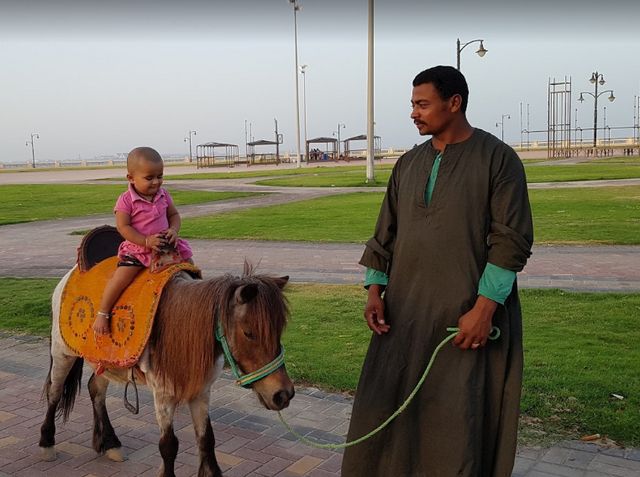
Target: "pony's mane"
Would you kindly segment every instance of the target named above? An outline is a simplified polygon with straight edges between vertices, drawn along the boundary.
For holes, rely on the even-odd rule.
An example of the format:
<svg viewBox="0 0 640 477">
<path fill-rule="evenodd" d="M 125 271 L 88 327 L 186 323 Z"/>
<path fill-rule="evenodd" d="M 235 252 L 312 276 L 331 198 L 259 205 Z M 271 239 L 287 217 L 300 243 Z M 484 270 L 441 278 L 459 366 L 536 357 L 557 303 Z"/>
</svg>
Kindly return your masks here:
<svg viewBox="0 0 640 477">
<path fill-rule="evenodd" d="M 150 346 L 152 367 L 160 382 L 172 386 L 177 401 L 189 401 L 197 396 L 213 371 L 214 359 L 222 352 L 215 340 L 214 330 L 216 317 L 221 320 L 225 330 L 231 329 L 232 324 L 231 307 L 235 292 L 240 286 L 254 284 L 258 291 L 255 299 L 250 302 L 248 312 L 257 319 L 256 327 L 259 343 L 268 347 L 267 351 L 275 356 L 288 315 L 287 302 L 275 277 L 254 274 L 253 266 L 246 264 L 242 277 L 227 275 L 207 280 L 195 280 L 178 277 L 167 284 L 160 301 L 151 337 Z"/>
</svg>

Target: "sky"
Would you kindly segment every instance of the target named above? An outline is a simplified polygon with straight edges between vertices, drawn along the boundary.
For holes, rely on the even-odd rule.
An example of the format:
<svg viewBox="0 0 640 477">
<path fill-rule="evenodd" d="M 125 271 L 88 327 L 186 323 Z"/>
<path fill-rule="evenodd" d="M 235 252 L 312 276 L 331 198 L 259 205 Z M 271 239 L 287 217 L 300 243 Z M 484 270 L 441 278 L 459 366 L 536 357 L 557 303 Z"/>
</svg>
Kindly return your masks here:
<svg viewBox="0 0 640 477">
<path fill-rule="evenodd" d="M 283 151 L 296 152 L 294 25 L 293 7 L 289 0 L 74 0 L 0 0 L 0 162 L 31 162 L 31 148 L 25 144 L 34 132 L 37 161 L 89 159 L 124 153 L 139 145 L 153 146 L 163 154 L 188 154 L 187 132 L 194 129 L 193 145 L 211 141 L 237 144 L 244 154 L 245 124 L 254 139 L 273 139 L 274 119 L 283 138 Z M 519 144 L 522 128 L 541 130 L 547 128 L 547 88 L 550 80 L 572 80 L 572 124 L 592 128 L 594 100 L 586 94 L 584 103 L 577 102 L 579 91 L 594 92 L 589 79 L 594 71 L 602 73 L 607 83 L 599 90 L 613 88 L 616 100 L 610 104 L 604 95 L 599 98 L 599 128 L 606 108 L 607 123 L 611 128 L 634 125 L 634 96 L 640 95 L 640 2 L 636 0 L 583 1 L 561 0 L 447 0 L 374 0 L 375 129 L 383 148 L 406 148 L 422 141 L 409 117 L 412 78 L 421 70 L 441 63 L 455 66 L 457 37 L 463 43 L 480 38 L 488 52 L 482 59 L 474 53 L 480 44 L 470 43 L 461 53 L 461 68 L 470 86 L 468 117 L 471 124 L 500 136 L 503 122 L 505 142 Z M 306 119 L 308 138 L 333 135 L 341 124 L 341 139 L 366 133 L 367 49 L 368 0 L 297 0 L 301 7 L 297 15 L 299 64 L 308 64 L 304 78 L 299 75 L 301 136 L 304 141 Z M 631 129 L 616 134 L 631 137 Z"/>
</svg>

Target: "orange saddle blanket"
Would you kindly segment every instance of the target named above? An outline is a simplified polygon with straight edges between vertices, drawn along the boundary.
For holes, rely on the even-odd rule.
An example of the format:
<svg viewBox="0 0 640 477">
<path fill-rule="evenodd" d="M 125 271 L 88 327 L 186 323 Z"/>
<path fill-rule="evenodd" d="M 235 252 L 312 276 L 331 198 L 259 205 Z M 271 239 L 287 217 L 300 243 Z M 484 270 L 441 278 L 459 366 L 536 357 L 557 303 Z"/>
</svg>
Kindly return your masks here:
<svg viewBox="0 0 640 477">
<path fill-rule="evenodd" d="M 65 344 L 73 351 L 87 360 L 98 364 L 100 368 L 127 367 L 133 366 L 139 359 L 149 338 L 154 318 L 163 288 L 170 279 L 179 272 L 185 271 L 200 278 L 200 272 L 198 268 L 188 263 L 175 264 L 157 273 L 151 273 L 146 269 L 140 272 L 131 284 L 121 295 L 112 311 L 111 332 L 107 335 L 96 335 L 92 328 L 105 285 L 115 270 L 119 258 L 111 257 L 100 262 L 84 273 L 78 267 L 73 271 L 63 291 L 60 315 L 60 331 Z"/>
</svg>

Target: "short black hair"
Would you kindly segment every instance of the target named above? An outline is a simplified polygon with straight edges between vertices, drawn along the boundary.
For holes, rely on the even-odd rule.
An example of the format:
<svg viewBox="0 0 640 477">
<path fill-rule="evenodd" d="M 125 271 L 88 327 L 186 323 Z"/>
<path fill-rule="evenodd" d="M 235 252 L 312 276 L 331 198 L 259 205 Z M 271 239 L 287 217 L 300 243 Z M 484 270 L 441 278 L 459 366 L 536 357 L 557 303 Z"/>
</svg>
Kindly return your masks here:
<svg viewBox="0 0 640 477">
<path fill-rule="evenodd" d="M 443 100 L 447 100 L 456 94 L 460 95 L 462 99 L 461 109 L 463 113 L 466 113 L 469 92 L 466 80 L 462 73 L 454 67 L 440 65 L 425 70 L 419 73 L 413 80 L 413 88 L 422 84 L 432 83 L 435 88 Z"/>
</svg>

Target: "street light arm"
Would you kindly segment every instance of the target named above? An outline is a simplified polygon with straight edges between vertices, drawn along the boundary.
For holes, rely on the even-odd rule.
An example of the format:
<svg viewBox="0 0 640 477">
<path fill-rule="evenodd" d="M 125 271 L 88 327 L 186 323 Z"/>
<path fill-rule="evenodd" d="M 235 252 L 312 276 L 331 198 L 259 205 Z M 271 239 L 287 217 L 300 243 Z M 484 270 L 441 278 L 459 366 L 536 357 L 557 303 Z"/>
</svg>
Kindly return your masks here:
<svg viewBox="0 0 640 477">
<path fill-rule="evenodd" d="M 473 43 L 478 42 L 482 42 L 485 40 L 481 39 L 474 39 L 476 40 L 472 40 L 463 44 L 459 49 L 460 52 L 467 46 Z"/>
</svg>

